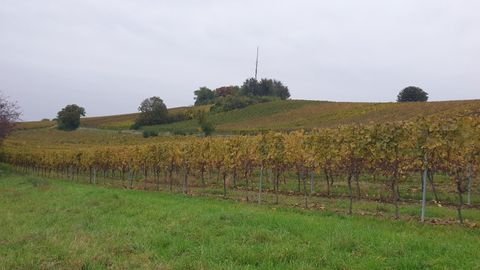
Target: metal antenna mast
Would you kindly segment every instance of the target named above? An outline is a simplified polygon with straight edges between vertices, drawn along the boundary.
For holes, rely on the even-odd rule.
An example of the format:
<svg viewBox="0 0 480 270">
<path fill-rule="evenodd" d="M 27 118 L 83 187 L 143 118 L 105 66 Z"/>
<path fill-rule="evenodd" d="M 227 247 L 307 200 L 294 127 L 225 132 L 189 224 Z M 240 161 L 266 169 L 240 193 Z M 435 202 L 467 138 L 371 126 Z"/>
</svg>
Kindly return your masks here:
<svg viewBox="0 0 480 270">
<path fill-rule="evenodd" d="M 259 49 L 259 48 L 257 45 L 256 63 L 255 72 L 255 80 L 257 80 L 258 63 Z"/>
</svg>

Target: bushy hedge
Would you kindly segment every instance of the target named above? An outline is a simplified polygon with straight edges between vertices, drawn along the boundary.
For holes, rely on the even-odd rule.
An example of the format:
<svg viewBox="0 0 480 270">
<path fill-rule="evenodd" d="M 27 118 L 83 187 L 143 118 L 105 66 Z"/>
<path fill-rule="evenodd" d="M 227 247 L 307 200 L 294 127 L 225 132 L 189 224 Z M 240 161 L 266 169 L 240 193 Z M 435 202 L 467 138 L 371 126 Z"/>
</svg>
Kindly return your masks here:
<svg viewBox="0 0 480 270">
<path fill-rule="evenodd" d="M 224 112 L 244 108 L 251 105 L 261 103 L 279 100 L 279 97 L 265 96 L 226 96 L 226 97 L 219 99 L 210 109 L 211 112 Z"/>
</svg>

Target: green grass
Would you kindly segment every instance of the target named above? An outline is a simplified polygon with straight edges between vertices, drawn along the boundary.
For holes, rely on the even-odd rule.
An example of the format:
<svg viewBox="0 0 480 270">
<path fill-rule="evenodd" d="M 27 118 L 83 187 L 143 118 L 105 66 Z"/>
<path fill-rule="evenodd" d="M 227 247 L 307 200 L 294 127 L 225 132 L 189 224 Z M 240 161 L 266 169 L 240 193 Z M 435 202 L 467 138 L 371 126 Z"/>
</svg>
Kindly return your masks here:
<svg viewBox="0 0 480 270">
<path fill-rule="evenodd" d="M 172 194 L 112 189 L 8 173 L 8 167 L 0 167 L 0 269 L 128 269 L 133 268 L 158 269 L 383 269 L 478 269 L 480 265 L 478 250 L 480 246 L 480 230 L 455 225 L 445 226 L 422 225 L 416 222 L 395 221 L 357 216 L 350 217 L 332 213 L 251 205 L 209 198 L 189 197 Z"/>
</svg>

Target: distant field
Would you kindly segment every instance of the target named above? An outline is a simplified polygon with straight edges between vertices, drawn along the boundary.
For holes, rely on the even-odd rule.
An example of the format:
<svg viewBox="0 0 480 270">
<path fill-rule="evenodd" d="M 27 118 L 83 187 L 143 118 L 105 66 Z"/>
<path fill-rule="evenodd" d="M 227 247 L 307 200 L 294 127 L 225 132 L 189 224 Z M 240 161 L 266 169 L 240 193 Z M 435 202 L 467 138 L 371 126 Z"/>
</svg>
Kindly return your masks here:
<svg viewBox="0 0 480 270">
<path fill-rule="evenodd" d="M 132 131 L 121 131 L 101 129 L 80 128 L 79 130 L 67 132 L 54 129 L 19 130 L 18 130 L 5 140 L 5 147 L 38 147 L 44 149 L 76 149 L 86 147 L 124 145 L 137 145 L 147 143 L 181 139 L 182 137 L 165 136 L 153 137 L 147 139 L 143 138 L 140 132 Z"/>
<path fill-rule="evenodd" d="M 406 120 L 419 116 L 424 116 L 438 114 L 454 114 L 469 110 L 480 111 L 480 100 L 450 101 L 419 103 L 364 103 L 297 100 L 287 100 L 258 104 L 242 109 L 221 113 L 210 114 L 209 118 L 216 126 L 217 132 L 226 133 L 253 132 L 263 130 L 284 130 L 334 127 L 339 125 L 362 124 L 373 122 L 384 122 Z M 81 118 L 81 127 L 105 129 L 121 130 L 130 128 L 138 114 L 133 113 L 119 115 Z M 169 124 L 143 127 L 147 130 L 155 130 L 161 132 L 195 133 L 199 131 L 197 120 L 188 120 Z M 21 130 L 53 127 L 56 122 L 46 121 L 19 123 L 17 128 Z M 191 109 L 209 110 L 209 106 L 200 106 L 198 107 L 182 107 L 169 109 L 169 114 L 178 114 L 185 113 Z"/>
<path fill-rule="evenodd" d="M 363 124 L 374 122 L 380 123 L 384 122 L 406 120 L 419 116 L 424 116 L 438 114 L 454 114 L 468 110 L 480 110 L 480 100 L 418 103 L 360 103 L 289 100 L 287 101 L 278 101 L 254 105 L 243 109 L 210 115 L 210 119 L 216 126 L 217 131 L 227 133 L 234 132 L 268 130 L 284 130 L 335 127 L 340 125 Z M 198 131 L 198 124 L 193 120 L 163 125 L 146 127 L 145 129 L 163 131 L 178 131 L 193 132 Z"/>
<path fill-rule="evenodd" d="M 358 216 L 350 217 L 334 213 L 251 205 L 209 198 L 198 198 L 180 195 L 106 188 L 85 185 L 64 181 L 8 173 L 9 167 L 1 166 L 0 171 L 0 269 L 255 269 L 479 269 L 480 230 L 455 225 L 439 226 Z"/>
<path fill-rule="evenodd" d="M 121 130 L 122 129 L 129 129 L 132 125 L 139 113 L 130 113 L 132 114 L 127 114 L 108 116 L 91 117 L 81 118 L 81 126 L 84 127 L 94 128 L 109 129 Z M 170 115 L 181 114 L 185 114 L 189 110 L 194 107 L 178 107 L 176 108 L 172 108 L 168 110 Z M 199 106 L 194 108 L 196 109 L 208 110 L 209 106 Z"/>
<path fill-rule="evenodd" d="M 130 113 L 132 114 L 127 114 L 108 116 L 91 117 L 81 118 L 81 126 L 84 127 L 96 128 L 109 129 L 129 129 L 134 122 L 138 114 L 139 113 Z"/>
<path fill-rule="evenodd" d="M 15 129 L 16 130 L 26 130 L 37 129 L 48 128 L 52 128 L 56 126 L 56 122 L 54 121 L 31 121 L 27 122 L 20 122 L 16 124 Z"/>
<path fill-rule="evenodd" d="M 316 101 L 289 100 L 272 102 L 254 105 L 243 109 L 222 113 L 210 114 L 210 120 L 215 123 L 218 134 L 227 133 L 256 132 L 260 130 L 284 130 L 332 127 L 357 123 L 385 122 L 410 119 L 422 115 L 444 114 L 449 115 L 469 110 L 480 112 L 480 100 L 418 103 L 351 103 Z M 137 114 L 125 114 L 110 116 L 81 118 L 82 128 L 73 132 L 66 132 L 55 129 L 56 122 L 52 121 L 23 122 L 17 124 L 15 132 L 5 140 L 5 146 L 18 147 L 67 148 L 112 145 L 131 145 L 172 140 L 181 140 L 182 136 L 173 137 L 169 136 L 151 137 L 146 139 L 142 137 L 142 131 L 127 130 L 133 122 Z M 198 123 L 194 120 L 189 120 L 170 124 L 146 127 L 143 129 L 172 133 L 199 133 Z M 170 108 L 170 114 L 186 113 L 191 107 Z M 208 110 L 209 106 L 200 106 L 199 109 Z"/>
</svg>

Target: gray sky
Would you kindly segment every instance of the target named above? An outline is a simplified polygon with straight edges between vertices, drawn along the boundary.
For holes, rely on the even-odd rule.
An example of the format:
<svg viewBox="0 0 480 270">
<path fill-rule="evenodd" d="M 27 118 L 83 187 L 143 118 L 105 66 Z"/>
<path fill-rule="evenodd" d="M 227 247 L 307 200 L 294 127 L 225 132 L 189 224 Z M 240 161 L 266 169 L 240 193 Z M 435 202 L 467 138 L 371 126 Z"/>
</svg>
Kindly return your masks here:
<svg viewBox="0 0 480 270">
<path fill-rule="evenodd" d="M 466 99 L 479 98 L 480 71 L 480 1 L 474 0 L 397 0 L 281 1 L 277 0 L 265 1 L 188 0 L 182 1 L 114 0 L 0 0 L 0 89 L 22 106 L 24 120 L 51 118 L 66 104 L 76 103 L 86 108 L 88 116 L 135 112 L 142 99 L 155 95 L 161 97 L 169 107 L 173 107 L 193 104 L 193 91 L 202 85 L 212 88 L 240 84 L 248 77 L 253 77 L 256 45 L 260 46 L 259 77 L 277 78 L 289 87 L 293 99 L 311 99 L 341 101 L 394 101 L 399 90 L 410 85 L 419 86 L 429 93 L 431 100 Z"/>
</svg>

